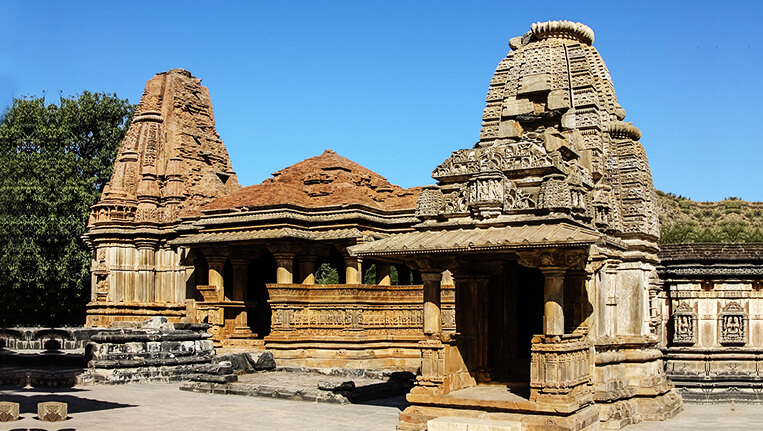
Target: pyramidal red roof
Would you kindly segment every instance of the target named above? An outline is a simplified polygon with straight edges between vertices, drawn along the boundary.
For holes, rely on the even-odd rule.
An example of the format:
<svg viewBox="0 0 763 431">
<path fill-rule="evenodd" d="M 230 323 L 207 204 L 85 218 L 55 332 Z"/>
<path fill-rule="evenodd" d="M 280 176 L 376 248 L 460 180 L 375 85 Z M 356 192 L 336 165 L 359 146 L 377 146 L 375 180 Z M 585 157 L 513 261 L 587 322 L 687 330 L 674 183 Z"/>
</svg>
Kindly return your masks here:
<svg viewBox="0 0 763 431">
<path fill-rule="evenodd" d="M 415 209 L 421 187 L 405 189 L 393 184 L 378 174 L 330 150 L 325 150 L 321 155 L 310 158 L 278 171 L 260 184 L 247 187 L 231 194 L 214 200 L 202 208 L 202 210 L 215 210 L 232 208 L 269 206 L 290 204 L 308 208 L 343 205 L 362 205 L 387 211 Z"/>
</svg>

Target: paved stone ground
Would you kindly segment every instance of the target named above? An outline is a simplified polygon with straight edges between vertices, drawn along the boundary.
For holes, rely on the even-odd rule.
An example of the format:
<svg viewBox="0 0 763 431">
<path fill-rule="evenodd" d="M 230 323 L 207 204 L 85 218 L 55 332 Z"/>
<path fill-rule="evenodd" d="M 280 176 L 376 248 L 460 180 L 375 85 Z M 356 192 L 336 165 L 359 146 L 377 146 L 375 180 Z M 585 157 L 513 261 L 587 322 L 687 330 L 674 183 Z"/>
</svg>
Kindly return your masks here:
<svg viewBox="0 0 763 431">
<path fill-rule="evenodd" d="M 643 422 L 623 429 L 629 431 L 704 431 L 727 430 L 763 430 L 763 405 L 735 404 L 711 405 L 685 404 L 684 411 L 676 417 L 666 421 L 660 422 L 653 421 L 649 422 Z"/>
<path fill-rule="evenodd" d="M 22 420 L 0 424 L 0 430 L 114 430 L 135 430 L 150 429 L 157 430 L 210 431 L 244 430 L 353 431 L 359 430 L 380 431 L 394 431 L 403 398 L 375 401 L 371 404 L 359 405 L 343 405 L 269 399 L 242 396 L 205 394 L 179 391 L 179 383 L 163 384 L 133 384 L 114 386 L 84 386 L 56 392 L 17 389 L 0 391 L 0 401 L 20 402 Z M 69 403 L 69 421 L 55 423 L 42 422 L 36 419 L 36 403 L 44 401 L 60 401 Z"/>
<path fill-rule="evenodd" d="M 398 414 L 404 403 L 402 398 L 382 400 L 367 404 L 337 405 L 241 396 L 180 392 L 178 383 L 165 384 L 133 384 L 118 386 L 86 386 L 53 392 L 17 389 L 0 391 L 0 400 L 21 402 L 22 420 L 10 423 L 0 423 L 0 430 L 56 430 L 61 431 L 154 429 L 159 430 L 207 431 L 246 430 L 351 431 L 394 431 Z M 763 406 L 747 405 L 686 405 L 685 411 L 679 417 L 663 422 L 645 422 L 625 428 L 629 431 L 657 431 L 763 430 Z M 37 401 L 63 401 L 69 404 L 69 418 L 66 422 L 46 423 L 35 419 Z"/>
</svg>

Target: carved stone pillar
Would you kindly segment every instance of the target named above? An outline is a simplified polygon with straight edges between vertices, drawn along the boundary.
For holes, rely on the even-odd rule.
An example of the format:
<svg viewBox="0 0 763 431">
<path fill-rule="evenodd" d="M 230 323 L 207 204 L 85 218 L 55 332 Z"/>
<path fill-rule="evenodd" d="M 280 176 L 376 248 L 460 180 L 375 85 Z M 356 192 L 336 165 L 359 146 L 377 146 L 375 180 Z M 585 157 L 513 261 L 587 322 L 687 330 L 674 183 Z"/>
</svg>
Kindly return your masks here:
<svg viewBox="0 0 763 431">
<path fill-rule="evenodd" d="M 571 297 L 564 300 L 571 305 L 566 309 L 572 314 L 568 317 L 569 327 L 573 331 L 579 328 L 588 328 L 592 317 L 592 307 L 586 287 L 587 281 L 590 275 L 585 270 L 571 270 L 566 273 L 567 281 Z"/>
<path fill-rule="evenodd" d="M 428 335 L 435 335 L 441 333 L 441 286 L 442 272 L 427 272 L 421 274 L 423 281 L 423 299 L 424 303 L 423 312 L 423 325 L 424 333 Z"/>
<path fill-rule="evenodd" d="M 387 286 L 391 285 L 390 269 L 390 265 L 386 263 L 376 263 L 376 281 L 377 285 L 382 285 Z"/>
<path fill-rule="evenodd" d="M 539 267 L 545 277 L 544 286 L 544 306 L 543 331 L 546 336 L 563 335 L 565 330 L 564 319 L 564 276 L 567 269 L 560 267 Z"/>
<path fill-rule="evenodd" d="M 146 239 L 136 241 L 138 256 L 138 268 L 137 279 L 135 280 L 134 295 L 132 298 L 125 298 L 126 302 L 134 301 L 143 302 L 155 302 L 155 266 L 156 244 L 155 240 Z"/>
<path fill-rule="evenodd" d="M 346 284 L 362 284 L 362 259 L 360 258 L 349 256 L 345 256 L 346 272 Z"/>
<path fill-rule="evenodd" d="M 218 256 L 207 256 L 208 268 L 208 285 L 215 286 L 218 300 L 224 300 L 224 268 L 226 260 L 225 256 L 216 255 Z"/>
<path fill-rule="evenodd" d="M 311 285 L 315 284 L 315 276 L 314 274 L 316 269 L 317 255 L 306 255 L 298 257 L 299 265 L 299 272 L 302 279 L 302 284 L 307 285 Z"/>
<path fill-rule="evenodd" d="M 233 285 L 232 300 L 237 301 L 246 301 L 247 273 L 249 259 L 231 259 L 231 263 L 233 271 Z M 236 314 L 234 328 L 234 335 L 251 335 L 251 330 L 248 325 L 248 317 L 246 307 L 236 310 Z"/>
<path fill-rule="evenodd" d="M 273 253 L 277 266 L 277 271 L 276 280 L 277 284 L 293 284 L 293 264 L 296 253 L 291 252 L 275 252 Z"/>
</svg>

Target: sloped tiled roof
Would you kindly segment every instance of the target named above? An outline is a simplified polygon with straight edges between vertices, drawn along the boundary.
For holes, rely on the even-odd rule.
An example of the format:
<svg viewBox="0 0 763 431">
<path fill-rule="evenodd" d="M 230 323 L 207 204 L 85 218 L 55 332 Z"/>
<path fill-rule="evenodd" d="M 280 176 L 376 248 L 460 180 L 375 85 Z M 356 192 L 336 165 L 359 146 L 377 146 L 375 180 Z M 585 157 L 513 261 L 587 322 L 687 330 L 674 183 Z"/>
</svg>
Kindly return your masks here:
<svg viewBox="0 0 763 431">
<path fill-rule="evenodd" d="M 349 248 L 350 254 L 358 256 L 404 255 L 423 253 L 485 251 L 518 249 L 530 247 L 555 246 L 579 246 L 596 243 L 601 240 L 601 235 L 591 230 L 562 223 L 551 225 L 533 225 L 443 230 L 420 231 L 393 235 L 385 239 L 357 245 Z"/>
<path fill-rule="evenodd" d="M 272 177 L 257 185 L 247 187 L 229 195 L 215 200 L 206 205 L 202 210 L 216 210 L 245 207 L 261 207 L 283 205 L 293 205 L 309 208 L 313 208 L 344 205 L 361 205 L 386 211 L 414 210 L 421 188 L 405 189 L 391 183 L 378 174 L 346 158 L 340 156 L 331 150 L 326 150 L 323 154 L 305 160 L 274 173 Z"/>
</svg>

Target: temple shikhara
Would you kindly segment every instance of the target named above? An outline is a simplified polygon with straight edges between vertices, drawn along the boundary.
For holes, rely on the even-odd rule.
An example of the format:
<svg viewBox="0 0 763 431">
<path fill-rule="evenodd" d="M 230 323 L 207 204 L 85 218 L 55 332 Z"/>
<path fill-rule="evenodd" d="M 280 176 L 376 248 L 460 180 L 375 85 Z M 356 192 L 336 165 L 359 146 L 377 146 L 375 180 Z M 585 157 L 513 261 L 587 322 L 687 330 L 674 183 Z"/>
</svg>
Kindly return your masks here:
<svg viewBox="0 0 763 431">
<path fill-rule="evenodd" d="M 567 21 L 536 22 L 526 34 L 509 40 L 510 52 L 500 60 L 488 87 L 479 141 L 452 149 L 432 171 L 434 185 L 405 189 L 331 150 L 316 149 L 315 156 L 279 171 L 260 184 L 241 188 L 217 131 L 208 90 L 186 70 L 174 69 L 149 79 L 101 200 L 93 207 L 86 239 L 92 248 L 92 290 L 86 325 L 99 328 L 161 316 L 178 323 L 208 323 L 215 348 L 221 351 L 269 350 L 279 366 L 409 371 L 418 375 L 397 429 L 438 431 L 470 420 L 508 430 L 576 430 L 617 429 L 642 420 L 664 420 L 682 411 L 682 393 L 695 400 L 707 399 L 705 373 L 752 400 L 760 394 L 754 387 L 763 337 L 760 250 L 751 248 L 659 247 L 658 202 L 639 128 L 628 122 L 589 26 Z M 742 359 L 729 366 L 728 349 L 736 349 Z M 723 367 L 737 367 L 738 373 L 724 374 Z"/>
</svg>

